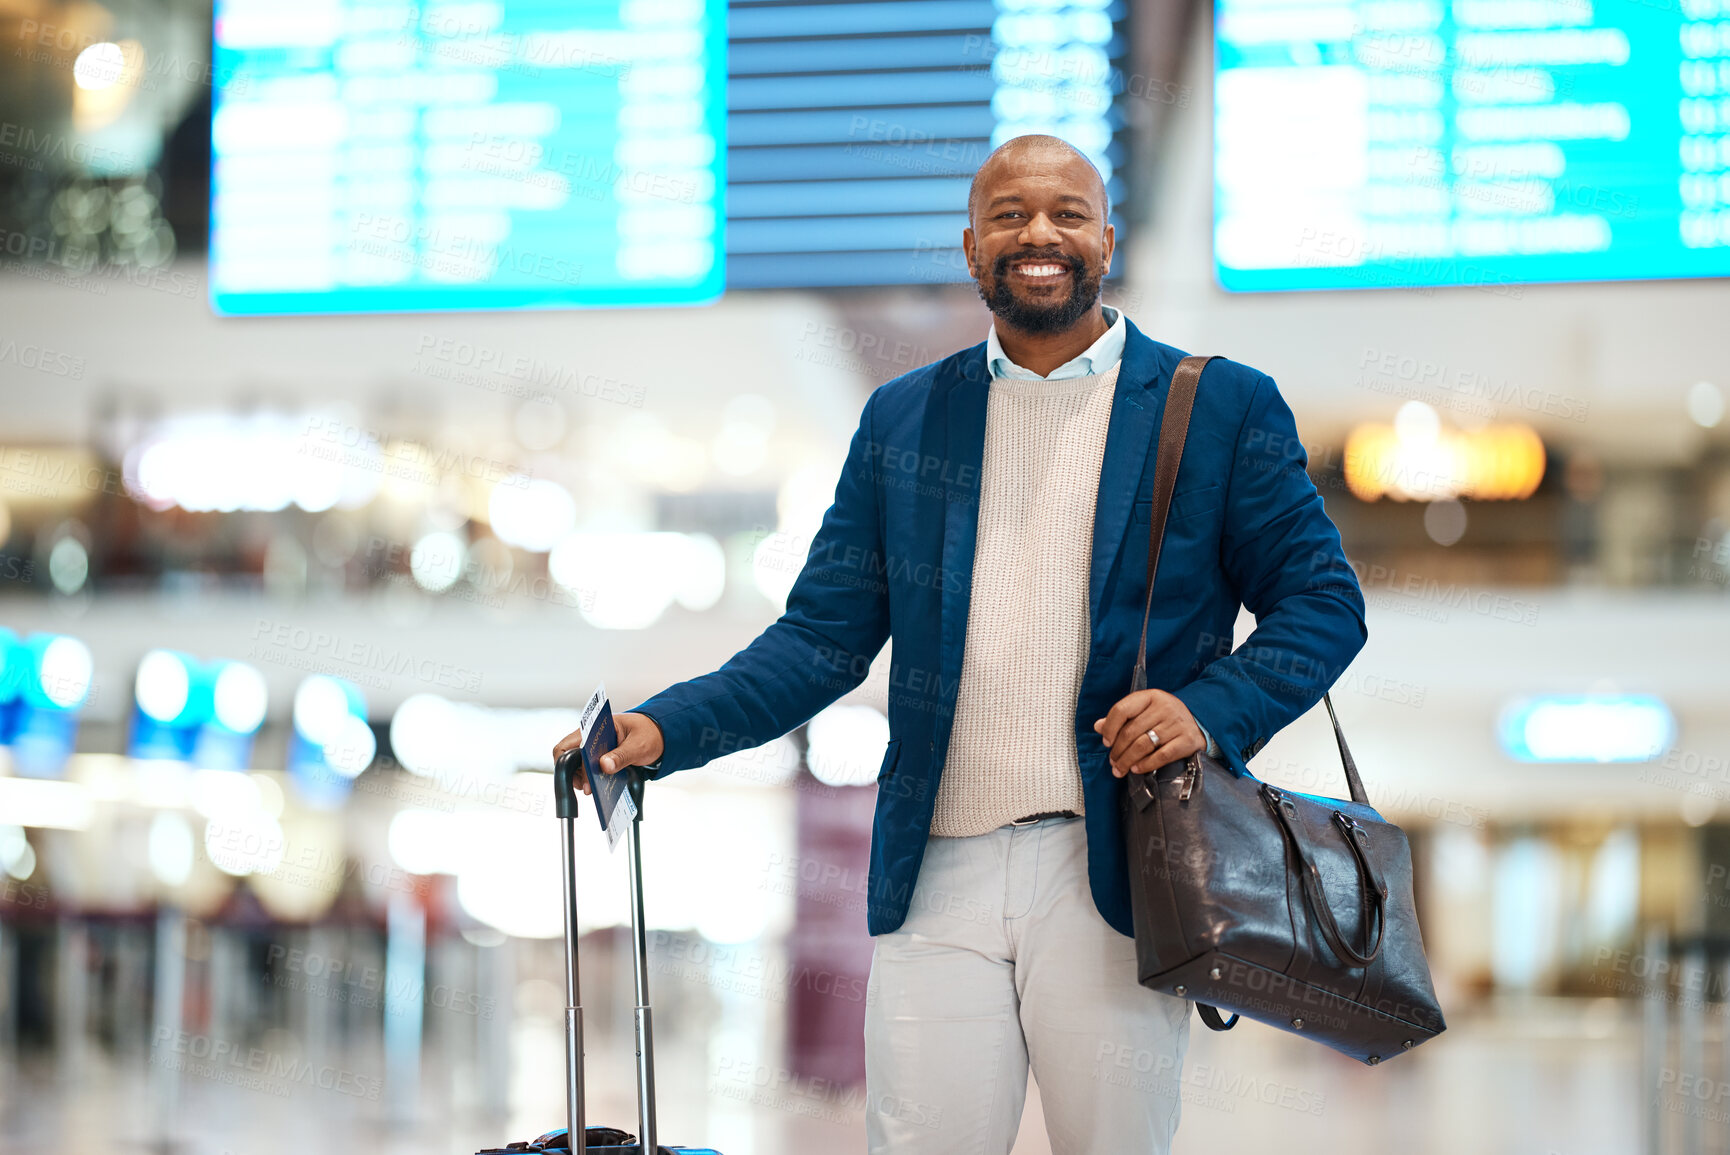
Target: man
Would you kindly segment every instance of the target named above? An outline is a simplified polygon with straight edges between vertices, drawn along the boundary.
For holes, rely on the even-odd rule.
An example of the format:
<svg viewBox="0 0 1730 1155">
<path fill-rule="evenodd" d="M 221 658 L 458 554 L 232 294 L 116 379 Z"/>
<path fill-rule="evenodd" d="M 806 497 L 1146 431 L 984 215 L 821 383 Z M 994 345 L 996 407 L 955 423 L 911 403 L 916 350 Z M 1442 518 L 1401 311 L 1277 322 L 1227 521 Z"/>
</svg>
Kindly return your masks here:
<svg viewBox="0 0 1730 1155">
<path fill-rule="evenodd" d="M 1176 1126 L 1189 1003 L 1138 986 L 1120 805 L 1123 775 L 1149 772 L 1209 745 L 1238 772 L 1269 737 L 1318 700 L 1364 643 L 1363 597 L 1306 469 L 1292 416 L 1269 377 L 1230 360 L 1214 360 L 1202 380 L 1166 528 L 1147 644 L 1149 690 L 1127 694 L 1141 623 L 1157 430 L 1179 350 L 1154 342 L 1098 298 L 1115 247 L 1104 183 L 1087 159 L 1054 137 L 1020 136 L 993 152 L 974 178 L 962 246 L 994 322 L 985 342 L 886 383 L 868 399 L 834 497 L 781 618 L 716 672 L 676 685 L 616 718 L 621 740 L 602 768 L 646 765 L 657 777 L 784 734 L 854 687 L 891 636 L 890 739 L 879 773 L 866 914 L 874 945 L 866 1024 L 869 1150 L 907 1155 L 1009 1152 L 1032 1068 L 1056 1155 L 1166 1152 Z M 1233 652 L 1231 641 L 1240 603 L 1258 618 L 1255 632 Z"/>
</svg>

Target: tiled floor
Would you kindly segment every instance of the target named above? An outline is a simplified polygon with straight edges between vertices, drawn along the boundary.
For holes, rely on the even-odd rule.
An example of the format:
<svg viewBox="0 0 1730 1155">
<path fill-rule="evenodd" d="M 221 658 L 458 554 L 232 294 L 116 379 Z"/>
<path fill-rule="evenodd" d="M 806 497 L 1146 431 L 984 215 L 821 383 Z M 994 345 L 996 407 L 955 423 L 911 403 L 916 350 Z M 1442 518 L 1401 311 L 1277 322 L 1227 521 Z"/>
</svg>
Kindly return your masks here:
<svg viewBox="0 0 1730 1155">
<path fill-rule="evenodd" d="M 1221 1037 L 1197 1029 L 1184 1076 L 1184 1109 L 1175 1155 L 1269 1152 L 1324 1155 L 1635 1155 L 1639 1150 L 1638 1025 L 1633 1006 L 1548 1001 L 1458 1021 L 1443 1038 L 1402 1060 L 1372 1071 L 1302 1041 L 1252 1026 Z M 166 1146 L 159 1103 L 163 1077 L 144 1054 L 114 1056 L 93 1042 L 68 1060 L 45 1056 L 0 1069 L 0 1150 L 10 1155 L 83 1155 L 154 1147 L 197 1155 L 343 1155 L 366 1152 L 462 1155 L 484 1145 L 529 1137 L 558 1122 L 562 1110 L 558 1023 L 539 1018 L 516 1023 L 512 1045 L 515 1069 L 509 1118 L 487 1121 L 475 1105 L 475 1073 L 429 1059 L 422 1073 L 422 1101 L 415 1120 L 389 1124 L 388 1097 L 372 1073 L 384 1070 L 378 1054 L 355 1053 L 327 1063 L 302 1062 L 282 1036 L 210 1064 L 182 1055 L 177 1112 Z M 706 1037 L 664 1030 L 658 1055 L 663 1143 L 710 1143 L 729 1155 L 848 1155 L 864 1151 L 861 1090 L 787 1080 L 773 1056 L 743 1059 L 753 1023 L 728 1024 L 723 1015 Z M 628 1036 L 601 1030 L 588 1046 L 597 1071 L 589 1102 L 593 1120 L 633 1125 Z M 1036 1092 L 1030 1097 L 1015 1155 L 1047 1153 Z"/>
</svg>

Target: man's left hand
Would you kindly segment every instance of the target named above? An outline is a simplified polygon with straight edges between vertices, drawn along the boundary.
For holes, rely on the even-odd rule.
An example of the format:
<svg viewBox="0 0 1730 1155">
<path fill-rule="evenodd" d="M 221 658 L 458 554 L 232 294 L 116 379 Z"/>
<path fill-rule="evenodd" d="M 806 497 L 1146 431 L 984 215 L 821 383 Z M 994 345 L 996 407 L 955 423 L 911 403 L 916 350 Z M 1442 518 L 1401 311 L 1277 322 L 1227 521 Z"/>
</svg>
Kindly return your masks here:
<svg viewBox="0 0 1730 1155">
<path fill-rule="evenodd" d="M 1114 776 L 1122 778 L 1128 773 L 1146 774 L 1205 749 L 1206 741 L 1198 724 L 1180 699 L 1163 690 L 1150 689 L 1131 693 L 1116 703 L 1104 718 L 1096 721 L 1093 728 L 1110 748 L 1110 759 Z"/>
</svg>

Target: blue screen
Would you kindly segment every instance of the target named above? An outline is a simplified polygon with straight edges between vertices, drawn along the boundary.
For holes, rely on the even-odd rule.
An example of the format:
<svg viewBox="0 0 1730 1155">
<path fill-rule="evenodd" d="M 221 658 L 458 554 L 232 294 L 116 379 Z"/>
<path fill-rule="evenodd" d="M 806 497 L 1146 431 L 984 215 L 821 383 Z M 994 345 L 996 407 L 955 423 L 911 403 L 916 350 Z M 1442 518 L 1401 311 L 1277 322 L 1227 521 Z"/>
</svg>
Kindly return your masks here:
<svg viewBox="0 0 1730 1155">
<path fill-rule="evenodd" d="M 434 5 L 340 0 L 216 0 L 210 273 L 212 308 L 224 314 L 339 313 L 698 303 L 718 297 L 724 284 L 725 108 L 725 4 L 723 0 L 486 0 Z"/>
<path fill-rule="evenodd" d="M 729 25 L 727 285 L 740 288 L 948 283 L 970 281 L 960 248 L 969 180 L 993 148 L 1014 136 L 1041 132 L 1066 139 L 1098 166 L 1114 204 L 1127 196 L 1127 125 L 1132 105 L 1178 97 L 1176 88 L 1126 71 L 1128 0 L 821 0 L 732 0 Z"/>
<path fill-rule="evenodd" d="M 1218 282 L 1231 291 L 1461 285 L 1499 291 L 1520 283 L 1698 277 L 1730 275 L 1730 0 L 1303 0 L 1219 0 L 1216 10 L 1214 246 Z"/>
</svg>

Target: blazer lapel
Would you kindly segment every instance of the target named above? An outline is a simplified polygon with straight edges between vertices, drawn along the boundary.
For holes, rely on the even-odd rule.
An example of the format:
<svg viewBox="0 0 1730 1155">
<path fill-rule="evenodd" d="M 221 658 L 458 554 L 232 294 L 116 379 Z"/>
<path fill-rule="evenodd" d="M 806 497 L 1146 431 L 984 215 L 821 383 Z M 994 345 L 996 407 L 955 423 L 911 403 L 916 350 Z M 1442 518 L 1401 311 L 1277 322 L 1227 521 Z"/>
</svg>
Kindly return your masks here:
<svg viewBox="0 0 1730 1155">
<path fill-rule="evenodd" d="M 945 581 L 942 586 L 940 624 L 940 682 L 939 757 L 945 752 L 962 666 L 973 567 L 976 551 L 979 497 L 990 377 L 984 359 L 983 343 L 959 354 L 947 368 L 945 388 L 932 400 L 943 407 L 945 431 L 942 444 L 941 473 L 944 489 L 942 573 L 963 575 L 960 582 Z"/>
<path fill-rule="evenodd" d="M 1156 435 L 1174 366 L 1166 364 L 1157 346 L 1126 318 L 1127 338 L 1113 400 L 1094 519 L 1089 587 L 1091 623 L 1099 624 L 1105 582 L 1122 549 L 1143 476 L 1152 477 Z"/>
</svg>

